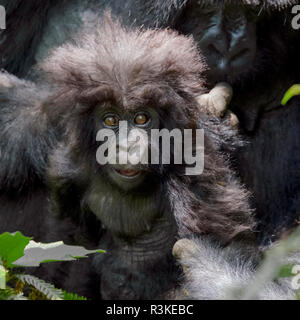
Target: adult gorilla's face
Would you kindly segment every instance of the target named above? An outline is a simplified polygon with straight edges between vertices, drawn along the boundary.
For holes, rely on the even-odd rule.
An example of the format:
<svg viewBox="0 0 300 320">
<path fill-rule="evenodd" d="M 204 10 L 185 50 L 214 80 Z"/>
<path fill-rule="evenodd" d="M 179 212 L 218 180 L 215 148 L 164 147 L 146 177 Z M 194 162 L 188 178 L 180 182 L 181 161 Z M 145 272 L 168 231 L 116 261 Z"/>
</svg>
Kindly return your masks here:
<svg viewBox="0 0 300 320">
<path fill-rule="evenodd" d="M 178 29 L 185 34 L 192 34 L 204 56 L 208 65 L 208 69 L 207 77 L 210 82 L 226 81 L 233 82 L 250 69 L 254 62 L 256 54 L 256 23 L 259 15 L 259 11 L 244 5 L 207 5 L 203 6 L 194 1 L 187 7 L 182 16 L 178 25 Z"/>
</svg>

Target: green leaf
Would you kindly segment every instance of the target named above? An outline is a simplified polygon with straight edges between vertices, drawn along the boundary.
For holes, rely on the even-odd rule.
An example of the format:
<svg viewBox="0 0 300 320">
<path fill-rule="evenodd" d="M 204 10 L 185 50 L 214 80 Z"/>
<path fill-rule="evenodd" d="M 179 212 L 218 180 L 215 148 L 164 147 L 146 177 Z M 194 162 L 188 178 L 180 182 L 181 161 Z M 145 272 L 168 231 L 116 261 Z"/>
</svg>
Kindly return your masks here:
<svg viewBox="0 0 300 320">
<path fill-rule="evenodd" d="M 281 102 L 282 105 L 285 106 L 291 98 L 295 96 L 300 95 L 300 84 L 296 84 L 294 85 L 290 88 L 288 90 L 285 94 Z"/>
<path fill-rule="evenodd" d="M 7 232 L 0 234 L 0 256 L 2 261 L 5 262 L 5 266 L 8 268 L 13 267 L 12 263 L 23 256 L 25 247 L 27 246 L 31 238 L 23 236 L 20 232 L 16 232 L 13 234 Z"/>
<path fill-rule="evenodd" d="M 11 300 L 9 299 L 15 295 L 15 293 L 12 288 L 8 288 L 6 289 L 0 289 L 0 300 Z"/>
<path fill-rule="evenodd" d="M 76 294 L 69 293 L 63 290 L 63 300 L 86 300 L 88 299 L 82 296 L 79 296 Z"/>
<path fill-rule="evenodd" d="M 45 263 L 57 261 L 70 261 L 85 257 L 89 254 L 104 252 L 103 250 L 88 250 L 80 246 L 73 246 L 64 244 L 63 241 L 60 241 L 52 243 L 38 243 L 32 240 L 31 240 L 24 250 L 24 254 L 21 258 L 14 262 L 14 266 L 18 266 L 29 267 L 39 266 L 41 263 Z"/>
<path fill-rule="evenodd" d="M 293 264 L 290 264 L 282 266 L 280 270 L 279 271 L 277 278 L 281 278 L 294 277 L 295 275 L 296 274 L 292 273 L 292 270 L 294 266 Z"/>
</svg>

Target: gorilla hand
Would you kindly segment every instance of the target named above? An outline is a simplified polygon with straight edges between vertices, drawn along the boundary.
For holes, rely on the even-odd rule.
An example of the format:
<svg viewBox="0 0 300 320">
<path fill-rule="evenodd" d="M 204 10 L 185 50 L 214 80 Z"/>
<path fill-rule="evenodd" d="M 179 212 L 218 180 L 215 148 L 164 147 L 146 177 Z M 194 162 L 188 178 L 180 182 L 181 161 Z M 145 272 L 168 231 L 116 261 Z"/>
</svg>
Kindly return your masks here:
<svg viewBox="0 0 300 320">
<path fill-rule="evenodd" d="M 201 110 L 208 114 L 213 115 L 217 117 L 224 117 L 229 126 L 235 129 L 238 127 L 239 122 L 235 114 L 228 110 L 229 105 L 233 94 L 232 88 L 229 84 L 224 82 L 220 82 L 208 93 L 201 95 L 196 99 L 199 105 Z"/>
<path fill-rule="evenodd" d="M 232 243 L 227 246 L 223 246 L 215 241 L 209 236 L 201 236 L 201 237 L 189 239 L 181 239 L 176 242 L 173 248 L 173 254 L 183 268 L 184 276 L 184 280 L 179 292 L 176 293 L 176 298 L 183 299 L 183 298 L 201 300 L 218 300 L 231 299 L 236 300 L 243 299 L 243 292 L 247 292 L 247 288 L 256 276 L 257 267 L 261 261 L 262 256 L 260 251 L 254 246 L 237 241 Z M 291 287 L 291 282 L 287 277 L 266 283 L 255 298 L 261 300 L 291 300 L 295 299 L 295 293 Z M 299 257 L 295 257 L 293 261 L 299 263 Z"/>
</svg>

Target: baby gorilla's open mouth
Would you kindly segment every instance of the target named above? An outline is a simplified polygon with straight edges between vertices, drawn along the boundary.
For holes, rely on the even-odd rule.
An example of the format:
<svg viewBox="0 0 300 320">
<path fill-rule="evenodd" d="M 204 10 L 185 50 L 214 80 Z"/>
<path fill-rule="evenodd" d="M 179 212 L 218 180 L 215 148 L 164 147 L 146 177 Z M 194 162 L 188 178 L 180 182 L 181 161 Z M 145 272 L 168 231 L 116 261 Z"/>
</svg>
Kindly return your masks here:
<svg viewBox="0 0 300 320">
<path fill-rule="evenodd" d="M 116 170 L 117 173 L 122 176 L 129 177 L 134 177 L 139 175 L 141 171 L 137 170 Z"/>
</svg>

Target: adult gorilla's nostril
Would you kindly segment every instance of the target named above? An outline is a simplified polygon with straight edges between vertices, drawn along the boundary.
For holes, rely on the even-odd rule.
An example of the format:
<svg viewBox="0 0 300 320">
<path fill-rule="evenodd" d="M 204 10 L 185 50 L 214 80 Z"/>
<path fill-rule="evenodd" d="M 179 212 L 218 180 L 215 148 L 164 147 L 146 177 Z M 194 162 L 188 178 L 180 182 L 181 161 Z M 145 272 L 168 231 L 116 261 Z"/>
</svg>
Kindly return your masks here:
<svg viewBox="0 0 300 320">
<path fill-rule="evenodd" d="M 220 72 L 226 72 L 228 65 L 228 61 L 227 54 L 226 50 L 223 49 L 221 44 L 216 42 L 212 43 L 207 46 L 205 54 L 206 54 L 208 64 L 210 68 L 210 70 L 212 70 Z"/>
<path fill-rule="evenodd" d="M 207 47 L 207 52 L 209 55 L 211 59 L 218 59 L 223 58 L 225 57 L 227 53 L 227 49 L 226 45 L 223 41 L 217 40 L 219 41 L 214 41 L 210 43 Z"/>
<path fill-rule="evenodd" d="M 230 62 L 232 62 L 236 60 L 245 58 L 246 56 L 250 54 L 250 49 L 246 48 L 244 48 L 240 50 L 236 53 L 234 53 L 230 59 Z"/>
<path fill-rule="evenodd" d="M 231 55 L 229 59 L 229 64 L 230 68 L 234 69 L 242 67 L 244 67 L 250 63 L 252 59 L 251 50 L 248 48 L 243 48 Z"/>
<path fill-rule="evenodd" d="M 210 54 L 218 56 L 222 55 L 221 54 L 220 50 L 218 50 L 216 46 L 214 44 L 210 44 L 207 48 L 207 50 Z"/>
<path fill-rule="evenodd" d="M 232 56 L 231 61 L 238 60 L 236 59 L 242 58 L 246 55 L 250 53 L 250 50 L 247 48 L 245 48 L 241 50 L 237 53 Z"/>
<path fill-rule="evenodd" d="M 255 55 L 255 46 L 252 47 L 247 44 L 243 43 L 237 43 L 234 47 L 230 48 L 226 47 L 224 41 L 217 40 L 219 41 L 212 42 L 206 46 L 206 50 L 203 50 L 207 58 L 207 62 L 209 67 L 208 78 L 214 80 L 212 79 L 216 79 L 219 81 L 224 80 L 229 78 L 227 77 L 233 78 L 245 71 L 253 62 Z"/>
</svg>

